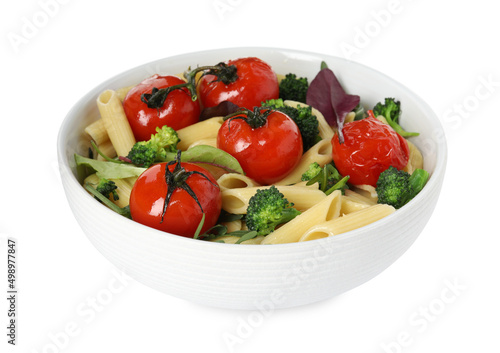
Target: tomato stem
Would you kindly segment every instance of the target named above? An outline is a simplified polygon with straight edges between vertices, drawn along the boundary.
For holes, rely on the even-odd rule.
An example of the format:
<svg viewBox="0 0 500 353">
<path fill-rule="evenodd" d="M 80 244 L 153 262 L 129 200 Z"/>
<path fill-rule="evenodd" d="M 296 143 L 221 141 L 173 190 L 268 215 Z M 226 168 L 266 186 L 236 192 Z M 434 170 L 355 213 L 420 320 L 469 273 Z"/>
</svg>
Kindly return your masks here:
<svg viewBox="0 0 500 353">
<path fill-rule="evenodd" d="M 235 119 L 241 119 L 245 121 L 254 129 L 262 127 L 266 124 L 267 118 L 270 114 L 275 111 L 271 109 L 262 109 L 262 107 L 254 107 L 253 111 L 246 108 L 242 108 L 238 109 L 235 113 L 229 114 L 222 119 L 225 121 L 229 119 L 228 125 L 228 129 L 230 129 L 230 122 Z"/>
<path fill-rule="evenodd" d="M 197 101 L 196 82 L 196 76 L 199 72 L 203 72 L 201 76 L 202 77 L 209 74 L 217 77 L 216 79 L 210 82 L 222 82 L 226 84 L 232 83 L 238 79 L 237 73 L 237 69 L 235 65 L 228 65 L 222 62 L 214 66 L 203 66 L 192 70 L 190 69 L 183 74 L 187 82 L 180 84 L 160 89 L 154 87 L 150 93 L 145 93 L 141 95 L 141 101 L 145 103 L 149 108 L 153 108 L 158 110 L 163 106 L 168 94 L 177 89 L 181 89 L 186 88 L 188 91 L 193 101 Z"/>
<path fill-rule="evenodd" d="M 238 79 L 237 70 L 236 65 L 228 65 L 223 62 L 221 62 L 214 66 L 206 66 L 200 67 L 184 74 L 185 78 L 189 81 L 188 75 L 189 76 L 194 78 L 199 71 L 204 71 L 201 77 L 208 75 L 213 75 L 217 77 L 209 83 L 221 82 L 227 85 L 234 82 Z"/>
<path fill-rule="evenodd" d="M 167 192 L 164 203 L 160 223 L 162 223 L 169 204 L 171 197 L 176 189 L 180 188 L 186 191 L 196 202 L 200 208 L 201 212 L 204 213 L 203 208 L 196 194 L 186 182 L 189 177 L 194 174 L 200 175 L 210 182 L 213 185 L 219 187 L 211 181 L 206 175 L 201 172 L 197 171 L 192 171 L 188 172 L 182 167 L 181 162 L 181 150 L 178 150 L 176 158 L 172 161 L 168 162 L 165 171 L 165 179 L 167 186 Z M 169 166 L 173 165 L 175 164 L 173 171 L 170 171 Z"/>
</svg>

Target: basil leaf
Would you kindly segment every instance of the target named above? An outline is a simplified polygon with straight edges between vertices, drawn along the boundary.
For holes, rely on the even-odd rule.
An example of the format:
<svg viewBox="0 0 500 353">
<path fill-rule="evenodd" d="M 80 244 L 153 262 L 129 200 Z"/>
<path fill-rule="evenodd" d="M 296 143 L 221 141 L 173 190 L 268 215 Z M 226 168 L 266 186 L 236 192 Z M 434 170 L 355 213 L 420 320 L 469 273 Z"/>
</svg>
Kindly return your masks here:
<svg viewBox="0 0 500 353">
<path fill-rule="evenodd" d="M 118 179 L 138 176 L 144 172 L 146 168 L 137 167 L 133 165 L 120 163 L 114 163 L 106 161 L 100 161 L 88 158 L 75 154 L 75 161 L 77 166 L 81 166 L 83 165 L 91 168 L 96 171 L 98 177 L 102 178 L 111 179 Z"/>
</svg>

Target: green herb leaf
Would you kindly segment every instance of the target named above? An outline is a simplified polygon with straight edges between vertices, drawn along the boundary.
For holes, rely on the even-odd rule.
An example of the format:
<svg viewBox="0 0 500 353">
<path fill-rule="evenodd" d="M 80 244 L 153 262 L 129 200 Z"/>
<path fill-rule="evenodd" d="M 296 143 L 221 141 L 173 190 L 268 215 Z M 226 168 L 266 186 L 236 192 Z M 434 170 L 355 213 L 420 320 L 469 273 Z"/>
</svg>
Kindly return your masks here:
<svg viewBox="0 0 500 353">
<path fill-rule="evenodd" d="M 257 231 L 246 231 L 235 244 L 239 244 L 247 240 L 249 240 L 254 239 L 257 235 L 258 234 Z M 233 233 L 228 233 L 228 235 L 236 235 L 235 232 L 231 232 Z"/>
<path fill-rule="evenodd" d="M 186 151 L 183 151 L 181 155 L 181 161 L 199 164 L 207 164 L 221 168 L 230 173 L 235 173 L 244 174 L 243 170 L 238 161 L 228 153 L 220 149 L 207 145 L 199 145 L 191 148 Z M 166 161 L 174 160 L 176 153 L 167 153 Z"/>
<path fill-rule="evenodd" d="M 81 166 L 83 165 L 91 168 L 96 171 L 98 178 L 114 179 L 118 179 L 138 176 L 147 169 L 145 168 L 137 167 L 133 165 L 125 164 L 112 163 L 107 161 L 100 161 L 88 158 L 75 154 L 75 161 L 77 166 Z"/>
</svg>

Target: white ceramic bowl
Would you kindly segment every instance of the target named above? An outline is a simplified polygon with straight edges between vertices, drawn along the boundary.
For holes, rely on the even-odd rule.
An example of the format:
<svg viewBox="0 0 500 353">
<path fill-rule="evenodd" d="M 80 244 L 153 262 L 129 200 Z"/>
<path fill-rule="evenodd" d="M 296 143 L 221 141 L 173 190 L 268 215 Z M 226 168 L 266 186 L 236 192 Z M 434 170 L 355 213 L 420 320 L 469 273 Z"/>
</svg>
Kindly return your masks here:
<svg viewBox="0 0 500 353">
<path fill-rule="evenodd" d="M 388 77 L 368 67 L 336 57 L 292 50 L 263 48 L 233 48 L 192 53 L 159 60 L 131 69 L 104 82 L 85 95 L 69 112 L 60 129 L 58 140 L 58 151 L 61 176 L 70 207 L 86 235 L 99 251 L 115 265 L 137 281 L 170 295 L 206 305 L 223 308 L 268 310 L 302 305 L 327 299 L 349 290 L 375 277 L 402 255 L 413 243 L 431 216 L 438 198 L 445 170 L 447 149 L 443 130 L 437 117 L 427 104 L 405 87 Z M 431 173 L 429 182 L 416 198 L 393 214 L 366 227 L 333 237 L 301 243 L 261 246 L 222 244 L 190 239 L 166 233 L 141 225 L 116 214 L 100 204 L 84 190 L 77 179 L 73 157 L 74 153 L 86 154 L 88 146 L 82 137 L 84 127 L 99 117 L 95 102 L 99 93 L 109 88 L 115 89 L 137 83 L 155 73 L 172 74 L 184 71 L 189 66 L 194 67 L 246 56 L 257 56 L 269 63 L 277 73 L 285 74 L 289 72 L 312 79 L 318 71 L 322 60 L 333 70 L 347 91 L 361 96 L 361 102 L 369 108 L 386 97 L 397 97 L 401 102 L 404 110 L 402 124 L 407 130 L 420 132 L 420 136 L 413 139 L 424 155 L 424 168 Z"/>
</svg>

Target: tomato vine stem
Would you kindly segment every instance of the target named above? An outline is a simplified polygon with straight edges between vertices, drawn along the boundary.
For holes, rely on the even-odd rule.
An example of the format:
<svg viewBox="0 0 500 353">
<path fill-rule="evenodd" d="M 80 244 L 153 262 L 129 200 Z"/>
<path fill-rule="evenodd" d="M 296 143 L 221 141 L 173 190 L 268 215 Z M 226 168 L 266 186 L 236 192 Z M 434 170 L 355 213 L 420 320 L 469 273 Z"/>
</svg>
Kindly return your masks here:
<svg viewBox="0 0 500 353">
<path fill-rule="evenodd" d="M 173 91 L 179 89 L 186 89 L 194 102 L 198 99 L 196 88 L 197 83 L 196 81 L 196 77 L 199 72 L 203 72 L 200 78 L 206 75 L 213 75 L 217 78 L 209 83 L 222 82 L 228 84 L 238 80 L 237 69 L 235 65 L 228 65 L 223 62 L 213 66 L 202 66 L 192 70 L 189 68 L 183 75 L 186 80 L 185 83 L 159 89 L 156 87 L 152 88 L 151 93 L 145 93 L 141 95 L 141 101 L 145 103 L 149 108 L 153 108 L 158 110 L 163 106 L 168 95 Z"/>
<path fill-rule="evenodd" d="M 210 182 L 214 186 L 219 187 L 211 181 L 206 175 L 201 172 L 197 171 L 192 171 L 188 172 L 182 167 L 181 162 L 181 150 L 178 150 L 176 158 L 172 161 L 168 162 L 165 168 L 165 181 L 167 185 L 167 192 L 164 203 L 160 223 L 162 223 L 172 196 L 176 189 L 180 188 L 186 191 L 196 202 L 200 208 L 201 212 L 204 213 L 203 208 L 196 194 L 186 182 L 189 177 L 194 174 L 200 175 Z M 173 171 L 170 171 L 169 167 L 175 164 Z"/>
<path fill-rule="evenodd" d="M 232 120 L 237 119 L 241 119 L 247 122 L 249 126 L 255 129 L 259 128 L 265 125 L 267 121 L 267 117 L 275 111 L 267 108 L 258 107 L 254 107 L 253 111 L 249 109 L 245 108 L 240 108 L 234 113 L 228 115 L 223 118 L 224 121 L 229 120 L 228 125 L 228 131 L 230 128 L 230 124 Z"/>
</svg>

